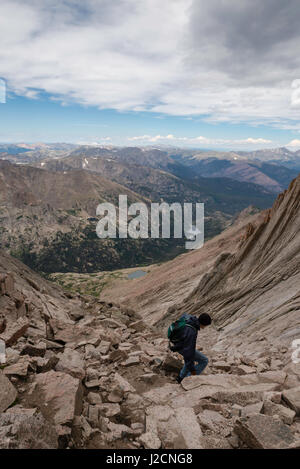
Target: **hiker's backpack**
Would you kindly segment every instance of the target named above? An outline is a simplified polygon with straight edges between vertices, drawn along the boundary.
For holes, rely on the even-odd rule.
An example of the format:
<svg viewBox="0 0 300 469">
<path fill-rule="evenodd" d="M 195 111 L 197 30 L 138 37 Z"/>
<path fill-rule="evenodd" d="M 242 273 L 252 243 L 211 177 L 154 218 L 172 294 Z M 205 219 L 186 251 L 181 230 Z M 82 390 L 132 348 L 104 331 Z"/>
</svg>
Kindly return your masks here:
<svg viewBox="0 0 300 469">
<path fill-rule="evenodd" d="M 189 327 L 194 328 L 192 329 L 196 330 L 194 327 L 187 323 L 185 318 L 180 318 L 174 322 L 169 326 L 167 335 L 169 340 L 174 343 L 179 342 L 180 342 L 183 331 L 186 326 Z"/>
</svg>

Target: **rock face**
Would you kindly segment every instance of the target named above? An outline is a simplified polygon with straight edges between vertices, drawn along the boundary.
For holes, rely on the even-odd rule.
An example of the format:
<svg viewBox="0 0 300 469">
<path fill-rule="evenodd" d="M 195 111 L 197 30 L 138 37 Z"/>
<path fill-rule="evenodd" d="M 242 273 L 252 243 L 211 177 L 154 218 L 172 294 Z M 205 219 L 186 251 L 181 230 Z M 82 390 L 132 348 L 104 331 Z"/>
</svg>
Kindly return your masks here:
<svg viewBox="0 0 300 469">
<path fill-rule="evenodd" d="M 272 208 L 264 213 L 264 219 L 256 226 L 240 241 L 237 251 L 233 254 L 220 256 L 212 268 L 202 279 L 191 295 L 172 313 L 171 318 L 182 313 L 212 312 L 215 324 L 222 330 L 219 340 L 219 350 L 224 350 L 228 347 L 238 347 L 241 353 L 248 351 L 250 341 L 254 344 L 253 357 L 265 346 L 265 350 L 275 345 L 290 346 L 293 339 L 298 339 L 300 331 L 299 298 L 300 270 L 300 175 L 290 185 L 286 191 L 279 195 Z M 166 320 L 161 320 L 157 323 L 161 326 L 166 325 Z"/>
</svg>

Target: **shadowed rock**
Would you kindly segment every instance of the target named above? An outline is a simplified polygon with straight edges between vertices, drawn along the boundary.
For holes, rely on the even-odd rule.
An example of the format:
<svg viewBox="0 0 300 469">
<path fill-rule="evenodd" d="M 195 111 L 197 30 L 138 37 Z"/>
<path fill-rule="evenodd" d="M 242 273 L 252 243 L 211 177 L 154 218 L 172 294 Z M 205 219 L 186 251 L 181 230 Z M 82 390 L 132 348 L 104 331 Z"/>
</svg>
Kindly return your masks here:
<svg viewBox="0 0 300 469">
<path fill-rule="evenodd" d="M 32 416 L 26 414 L 17 414 L 8 413 L 0 415 L 0 449 L 56 449 L 58 446 L 58 436 L 54 426 L 47 422 L 41 414 Z"/>
<path fill-rule="evenodd" d="M 0 412 L 4 412 L 16 399 L 17 395 L 17 391 L 15 388 L 1 370 L 0 371 Z"/>
<path fill-rule="evenodd" d="M 237 420 L 235 427 L 235 431 L 248 447 L 255 449 L 283 449 L 291 446 L 300 448 L 300 440 L 297 441 L 289 427 L 281 422 L 269 416 L 259 414 L 246 418 Z"/>
<path fill-rule="evenodd" d="M 298 387 L 287 390 L 283 392 L 283 398 L 289 406 L 290 407 L 295 411 L 297 416 L 299 416 L 300 414 L 300 386 L 298 386 Z"/>
</svg>

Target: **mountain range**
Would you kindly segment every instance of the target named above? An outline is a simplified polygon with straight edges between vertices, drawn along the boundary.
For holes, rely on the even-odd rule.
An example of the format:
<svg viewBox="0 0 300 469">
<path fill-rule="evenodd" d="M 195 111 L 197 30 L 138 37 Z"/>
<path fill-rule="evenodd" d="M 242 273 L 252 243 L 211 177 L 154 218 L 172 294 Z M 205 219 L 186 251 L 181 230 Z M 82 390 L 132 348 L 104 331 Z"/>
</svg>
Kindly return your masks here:
<svg viewBox="0 0 300 469">
<path fill-rule="evenodd" d="M 4 144 L 0 145 L 0 159 L 6 159 L 15 163 L 35 164 L 72 157 L 73 161 L 68 160 L 72 167 L 79 167 L 80 163 L 76 163 L 76 157 L 109 159 L 124 165 L 137 165 L 149 168 L 163 170 L 179 177 L 191 179 L 195 177 L 225 177 L 244 182 L 252 182 L 263 186 L 274 192 L 280 191 L 287 187 L 288 182 L 297 175 L 300 170 L 300 151 L 291 151 L 285 147 L 272 149 L 267 149 L 248 152 L 193 150 L 164 147 L 160 148 L 148 147 L 116 147 L 112 146 L 63 144 Z"/>
<path fill-rule="evenodd" d="M 88 147 L 49 149 L 47 146 L 14 155 L 7 160 L 5 155 L 0 161 L 1 189 L 1 246 L 34 268 L 47 273 L 59 271 L 91 272 L 129 267 L 167 260 L 184 251 L 184 239 L 128 240 L 98 240 L 95 231 L 97 220 L 95 214 L 97 205 L 104 201 L 117 205 L 119 194 L 128 194 L 128 201 L 142 201 L 148 204 L 154 202 L 205 203 L 205 239 L 211 238 L 228 226 L 239 212 L 250 205 L 254 205 L 259 209 L 267 208 L 272 204 L 277 191 L 284 186 L 292 175 L 293 171 L 273 165 L 268 177 L 269 186 L 222 176 L 203 177 L 186 161 L 178 161 L 161 150 L 140 148 Z M 15 162 L 20 156 L 27 155 L 28 160 Z"/>
</svg>

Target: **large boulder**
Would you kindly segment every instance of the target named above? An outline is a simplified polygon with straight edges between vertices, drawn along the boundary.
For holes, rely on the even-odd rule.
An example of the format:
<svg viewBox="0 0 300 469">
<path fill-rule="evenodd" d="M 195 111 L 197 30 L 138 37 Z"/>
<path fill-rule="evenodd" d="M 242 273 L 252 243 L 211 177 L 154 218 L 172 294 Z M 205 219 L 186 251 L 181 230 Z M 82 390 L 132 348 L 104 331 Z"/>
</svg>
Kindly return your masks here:
<svg viewBox="0 0 300 469">
<path fill-rule="evenodd" d="M 200 387 L 207 386 L 213 386 L 221 388 L 233 388 L 242 383 L 242 377 L 237 377 L 232 375 L 226 374 L 214 374 L 212 375 L 205 375 L 191 376 L 186 378 L 182 381 L 181 386 L 187 391 Z"/>
<path fill-rule="evenodd" d="M 287 390 L 285 390 L 282 394 L 282 396 L 285 402 L 295 411 L 297 416 L 299 416 L 300 414 L 300 386 Z"/>
<path fill-rule="evenodd" d="M 84 361 L 80 353 L 75 350 L 69 348 L 65 348 L 64 352 L 59 356 L 59 360 L 55 368 L 57 371 L 61 371 L 81 380 L 85 377 L 85 366 Z"/>
<path fill-rule="evenodd" d="M 56 449 L 58 446 L 58 437 L 55 428 L 52 424 L 45 420 L 42 414 L 34 415 L 6 413 L 4 414 L 0 414 L 0 449 Z"/>
<path fill-rule="evenodd" d="M 263 408 L 264 402 L 260 401 L 260 402 L 248 405 L 244 406 L 246 407 L 241 407 L 241 410 L 240 415 L 243 417 L 248 417 L 252 415 L 260 414 Z M 268 415 L 270 415 L 269 413 Z"/>
<path fill-rule="evenodd" d="M 0 339 L 2 339 L 5 343 L 7 347 L 9 347 L 13 345 L 17 342 L 19 338 L 23 336 L 27 330 L 29 326 L 29 322 L 27 318 L 23 317 L 20 317 L 17 321 L 9 323 L 6 328 L 4 332 L 0 335 Z"/>
<path fill-rule="evenodd" d="M 146 431 L 145 435 L 152 435 L 152 441 L 162 443 L 163 448 L 168 449 L 172 449 L 179 448 L 183 447 L 183 439 L 178 425 L 176 420 L 174 416 L 174 410 L 168 406 L 158 405 L 147 408 L 146 413 Z M 154 445 L 152 448 L 153 449 L 157 448 Z"/>
<path fill-rule="evenodd" d="M 24 378 L 28 375 L 29 361 L 28 359 L 24 359 L 20 360 L 16 363 L 12 365 L 5 367 L 3 371 L 6 376 L 15 376 Z"/>
<path fill-rule="evenodd" d="M 126 393 L 130 392 L 134 393 L 136 392 L 135 388 L 123 377 L 118 373 L 115 373 L 113 380 L 115 384 L 119 386 L 125 394 Z"/>
<path fill-rule="evenodd" d="M 183 449 L 202 448 L 201 440 L 202 434 L 197 418 L 192 408 L 180 407 L 176 409 L 173 409 L 169 406 L 158 405 L 149 407 L 146 411 L 146 431 L 145 435 L 152 435 L 152 443 L 157 445 L 160 440 L 164 449 Z"/>
<path fill-rule="evenodd" d="M 157 435 L 149 432 L 146 432 L 139 437 L 139 441 L 145 449 L 160 449 L 161 447 L 161 442 Z"/>
<path fill-rule="evenodd" d="M 300 447 L 300 441 L 296 442 L 294 435 L 289 426 L 286 425 L 280 421 L 266 415 L 258 414 L 245 418 L 237 419 L 234 430 L 245 444 L 252 449 L 285 449 L 291 447 Z"/>
<path fill-rule="evenodd" d="M 236 389 L 231 390 L 225 389 L 227 390 L 218 391 L 212 395 L 212 399 L 223 403 L 236 404 L 244 406 L 256 403 L 263 400 L 264 394 L 265 392 L 272 391 L 276 390 L 278 384 L 266 383 L 259 384 L 253 385 L 248 385 L 242 386 Z"/>
<path fill-rule="evenodd" d="M 0 371 L 0 412 L 4 412 L 11 404 L 13 404 L 16 399 L 17 395 L 17 391 L 7 377 L 3 374 L 1 370 Z"/>
<path fill-rule="evenodd" d="M 55 340 L 62 343 L 68 343 L 68 346 L 74 348 L 78 346 L 82 346 L 88 344 L 94 345 L 96 347 L 98 346 L 101 340 L 102 336 L 104 337 L 104 332 L 102 329 L 98 330 L 89 326 L 81 326 L 77 323 L 71 321 L 67 322 L 56 319 L 50 319 L 47 328 L 47 335 L 49 340 Z"/>
<path fill-rule="evenodd" d="M 218 370 L 224 371 L 226 372 L 230 371 L 231 367 L 232 366 L 228 363 L 224 361 L 214 361 L 212 367 Z"/>
<path fill-rule="evenodd" d="M 128 367 L 135 366 L 140 364 L 140 358 L 137 356 L 131 356 L 133 357 L 130 357 L 125 361 L 121 364 L 125 367 Z"/>
<path fill-rule="evenodd" d="M 179 395 L 177 394 L 182 394 L 182 390 L 178 384 L 166 383 L 168 384 L 166 384 L 162 386 L 153 388 L 148 391 L 146 391 L 143 395 L 144 399 L 146 399 L 150 401 L 154 404 L 158 404 L 158 405 L 167 403 L 173 398 L 177 397 Z M 188 396 L 185 396 L 186 392 L 185 394 L 184 392 L 184 397 Z"/>
<path fill-rule="evenodd" d="M 234 374 L 235 373 L 238 375 L 246 375 L 256 373 L 256 368 L 246 365 L 242 365 L 244 364 L 240 365 L 235 367 L 233 367 Z"/>
<path fill-rule="evenodd" d="M 275 383 L 265 383 L 253 385 L 246 385 L 235 388 L 222 387 L 220 382 L 214 381 L 220 385 L 203 385 L 180 393 L 175 387 L 173 395 L 171 388 L 169 393 L 167 394 L 167 390 L 166 386 L 159 389 L 155 389 L 144 394 L 148 398 L 150 398 L 154 403 L 154 398 L 156 398 L 156 403 L 160 397 L 161 401 L 168 402 L 173 408 L 180 407 L 190 407 L 199 412 L 200 400 L 209 398 L 220 403 L 237 404 L 241 406 L 244 406 L 256 403 L 263 400 L 265 392 L 274 390 L 278 385 Z M 166 392 L 163 392 L 163 388 L 166 388 Z"/>
<path fill-rule="evenodd" d="M 269 400 L 265 400 L 263 404 L 263 412 L 265 415 L 274 416 L 279 416 L 280 418 L 285 424 L 290 425 L 293 423 L 294 418 L 296 414 L 294 410 L 291 409 L 280 404 L 277 404 Z"/>
<path fill-rule="evenodd" d="M 111 345 L 111 341 L 101 340 L 100 344 L 97 348 L 97 350 L 101 355 L 105 355 L 109 352 Z"/>
<path fill-rule="evenodd" d="M 28 398 L 31 405 L 38 408 L 47 420 L 57 425 L 71 425 L 75 416 L 76 415 L 80 415 L 82 408 L 82 386 L 80 380 L 62 372 L 49 371 L 48 372 L 36 375 Z"/>
<path fill-rule="evenodd" d="M 183 448 L 190 449 L 201 449 L 202 447 L 201 441 L 202 433 L 193 408 L 182 407 L 175 410 L 175 417 L 177 421 L 183 440 L 184 445 Z"/>
<path fill-rule="evenodd" d="M 205 409 L 204 411 L 198 414 L 198 420 L 200 424 L 203 429 L 208 430 L 223 437 L 230 435 L 230 425 L 231 421 L 230 421 L 223 416 L 222 413 L 212 410 Z"/>
<path fill-rule="evenodd" d="M 185 378 L 182 382 L 182 387 L 186 390 L 190 390 L 202 386 L 207 385 L 214 386 L 218 386 L 222 388 L 231 390 L 231 389 L 240 387 L 240 386 L 261 384 L 262 383 L 277 383 L 278 387 L 283 384 L 286 378 L 286 373 L 282 371 L 270 371 L 262 373 L 241 375 L 225 374 L 221 374 L 203 375 L 193 376 Z"/>
</svg>

